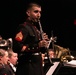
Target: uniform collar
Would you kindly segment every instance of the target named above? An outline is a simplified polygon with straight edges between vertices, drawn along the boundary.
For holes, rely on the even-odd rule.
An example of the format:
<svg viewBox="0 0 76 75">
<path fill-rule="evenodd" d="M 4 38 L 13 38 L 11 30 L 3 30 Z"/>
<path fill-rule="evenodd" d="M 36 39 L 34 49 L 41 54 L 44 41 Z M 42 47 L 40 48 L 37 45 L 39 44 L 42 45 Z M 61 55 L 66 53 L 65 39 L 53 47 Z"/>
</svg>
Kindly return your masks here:
<svg viewBox="0 0 76 75">
<path fill-rule="evenodd" d="M 37 24 L 37 22 L 33 22 L 32 20 L 26 19 L 26 23 L 29 25 L 36 26 Z"/>
</svg>

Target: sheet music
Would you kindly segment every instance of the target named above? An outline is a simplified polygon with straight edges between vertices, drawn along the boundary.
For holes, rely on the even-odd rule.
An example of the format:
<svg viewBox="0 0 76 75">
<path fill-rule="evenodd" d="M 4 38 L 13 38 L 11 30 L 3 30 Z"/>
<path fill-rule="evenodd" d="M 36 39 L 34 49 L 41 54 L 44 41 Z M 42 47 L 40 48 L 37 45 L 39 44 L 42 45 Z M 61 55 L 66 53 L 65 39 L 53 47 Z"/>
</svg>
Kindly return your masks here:
<svg viewBox="0 0 76 75">
<path fill-rule="evenodd" d="M 63 64 L 65 65 L 63 66 L 75 67 L 76 67 L 76 60 L 72 60 Z"/>
<path fill-rule="evenodd" d="M 50 67 L 50 68 L 46 74 L 47 75 L 52 75 L 58 66 L 60 62 L 55 62 L 53 63 L 54 65 Z"/>
</svg>

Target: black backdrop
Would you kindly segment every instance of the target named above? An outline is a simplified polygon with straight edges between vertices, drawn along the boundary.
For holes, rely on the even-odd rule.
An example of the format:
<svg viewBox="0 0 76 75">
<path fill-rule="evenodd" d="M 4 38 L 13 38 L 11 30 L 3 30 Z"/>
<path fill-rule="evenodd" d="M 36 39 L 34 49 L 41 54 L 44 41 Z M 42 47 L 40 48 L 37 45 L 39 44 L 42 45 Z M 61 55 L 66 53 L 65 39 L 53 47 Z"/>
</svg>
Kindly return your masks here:
<svg viewBox="0 0 76 75">
<path fill-rule="evenodd" d="M 76 50 L 76 27 L 73 22 L 74 22 L 74 19 L 76 19 L 76 1 L 74 0 L 2 0 L 1 2 L 0 0 L 0 5 L 1 9 L 0 10 L 0 35 L 5 39 L 9 38 L 9 37 L 13 38 L 17 27 L 18 25 L 19 24 L 23 22 L 24 22 L 25 18 L 25 12 L 26 4 L 28 4 L 30 2 L 37 2 L 41 4 L 42 8 L 42 14 L 41 21 L 44 32 L 46 32 L 50 38 L 51 36 L 51 31 L 53 31 L 53 35 L 56 36 L 57 36 L 57 40 L 56 44 L 60 45 L 61 46 L 66 48 L 70 48 L 70 50 Z"/>
</svg>

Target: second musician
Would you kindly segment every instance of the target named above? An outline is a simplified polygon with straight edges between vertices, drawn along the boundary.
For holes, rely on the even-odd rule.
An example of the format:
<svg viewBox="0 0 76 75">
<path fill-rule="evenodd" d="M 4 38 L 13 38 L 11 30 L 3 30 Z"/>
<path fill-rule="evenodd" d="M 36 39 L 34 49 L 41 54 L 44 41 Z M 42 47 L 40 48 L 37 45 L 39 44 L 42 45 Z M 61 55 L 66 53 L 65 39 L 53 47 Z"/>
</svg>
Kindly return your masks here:
<svg viewBox="0 0 76 75">
<path fill-rule="evenodd" d="M 44 75 L 44 73 L 42 67 L 42 60 L 41 53 L 46 51 L 46 47 L 48 43 L 48 37 L 45 32 L 44 34 L 43 32 L 43 40 L 40 35 L 40 32 L 37 28 L 39 18 L 40 20 L 41 14 L 41 6 L 39 4 L 33 3 L 29 3 L 31 4 L 28 4 L 26 12 L 27 16 L 27 17 L 26 21 L 22 24 L 20 24 L 16 33 L 15 40 L 14 38 L 13 44 L 14 42 L 13 47 L 14 49 L 13 50 L 19 54 L 18 66 L 17 67 L 16 75 Z"/>
</svg>

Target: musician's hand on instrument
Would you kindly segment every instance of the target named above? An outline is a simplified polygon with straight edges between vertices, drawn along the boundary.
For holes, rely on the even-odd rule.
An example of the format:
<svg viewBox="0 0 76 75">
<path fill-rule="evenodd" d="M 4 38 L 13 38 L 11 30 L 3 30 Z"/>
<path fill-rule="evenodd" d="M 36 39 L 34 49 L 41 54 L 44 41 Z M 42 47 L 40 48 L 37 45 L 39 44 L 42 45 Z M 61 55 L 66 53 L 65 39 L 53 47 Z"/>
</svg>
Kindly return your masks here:
<svg viewBox="0 0 76 75">
<path fill-rule="evenodd" d="M 51 41 L 56 42 L 57 38 L 58 37 L 51 37 L 51 39 L 50 37 Z"/>
<path fill-rule="evenodd" d="M 47 34 L 45 33 L 43 33 L 43 39 L 48 41 L 49 39 Z"/>
<path fill-rule="evenodd" d="M 23 46 L 21 51 L 23 52 L 24 51 L 27 49 L 27 46 Z"/>
<path fill-rule="evenodd" d="M 48 43 L 49 42 L 45 40 L 41 40 L 39 43 L 39 47 L 43 47 L 47 48 Z"/>
</svg>

